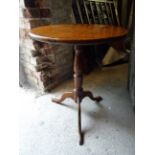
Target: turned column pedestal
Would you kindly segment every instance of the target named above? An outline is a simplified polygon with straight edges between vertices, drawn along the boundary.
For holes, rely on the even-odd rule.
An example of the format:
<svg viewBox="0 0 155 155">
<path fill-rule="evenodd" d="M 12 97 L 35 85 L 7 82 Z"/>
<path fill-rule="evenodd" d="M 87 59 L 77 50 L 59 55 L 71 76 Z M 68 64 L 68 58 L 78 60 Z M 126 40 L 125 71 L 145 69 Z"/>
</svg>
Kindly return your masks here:
<svg viewBox="0 0 155 155">
<path fill-rule="evenodd" d="M 52 99 L 52 101 L 58 103 L 62 103 L 66 98 L 70 98 L 74 100 L 77 104 L 78 114 L 78 129 L 80 140 L 79 139 L 79 144 L 82 145 L 83 143 L 83 134 L 81 128 L 81 104 L 82 100 L 84 97 L 88 97 L 93 100 L 97 102 L 101 101 L 103 99 L 100 96 L 94 97 L 92 93 L 89 91 L 84 91 L 82 87 L 83 83 L 83 75 L 81 57 L 82 57 L 81 53 L 84 52 L 82 47 L 84 46 L 76 45 L 74 47 L 75 52 L 74 63 L 74 68 L 73 66 L 74 72 L 74 76 L 73 74 L 74 80 L 74 90 L 70 92 L 66 92 L 59 98 L 61 99 Z"/>
</svg>

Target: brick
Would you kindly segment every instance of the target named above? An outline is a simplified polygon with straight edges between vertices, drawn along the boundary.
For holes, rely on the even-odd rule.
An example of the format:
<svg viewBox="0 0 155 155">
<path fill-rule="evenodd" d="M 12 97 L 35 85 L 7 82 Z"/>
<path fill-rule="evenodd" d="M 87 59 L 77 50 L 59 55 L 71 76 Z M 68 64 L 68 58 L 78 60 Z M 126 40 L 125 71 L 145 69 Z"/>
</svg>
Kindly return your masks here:
<svg viewBox="0 0 155 155">
<path fill-rule="evenodd" d="M 53 61 L 55 61 L 55 57 L 53 56 L 56 55 L 52 53 L 54 53 L 53 49 L 53 45 L 49 44 L 47 44 L 40 42 L 29 39 L 25 39 L 27 38 L 24 39 L 20 39 L 20 45 L 22 48 L 26 48 L 26 49 L 31 51 L 32 53 L 33 51 L 34 56 L 49 56 L 49 59 Z"/>
<path fill-rule="evenodd" d="M 49 58 L 52 60 L 54 60 L 54 58 L 53 58 L 51 54 L 52 54 L 54 50 L 53 51 L 53 47 L 54 45 L 49 44 L 36 41 L 33 41 L 34 48 L 40 52 L 42 56 L 47 56 L 51 55 Z"/>
<path fill-rule="evenodd" d="M 49 69 L 53 69 L 55 67 L 53 63 L 47 62 L 45 62 L 36 66 L 36 71 L 38 72 Z"/>
<path fill-rule="evenodd" d="M 49 70 L 39 72 L 41 73 L 41 76 L 45 76 L 52 77 L 53 75 L 53 70 L 49 69 Z"/>
<path fill-rule="evenodd" d="M 51 12 L 49 8 L 41 8 L 40 11 L 40 18 L 47 18 L 51 16 Z"/>
<path fill-rule="evenodd" d="M 25 29 L 29 29 L 29 30 L 36 27 L 40 26 L 49 25 L 51 23 L 51 19 L 49 18 L 38 18 L 40 19 L 34 18 L 20 18 L 19 22 L 20 22 L 19 26 L 20 25 L 19 27 Z"/>
<path fill-rule="evenodd" d="M 31 50 L 32 55 L 33 57 L 37 57 L 41 56 L 41 53 L 37 50 Z"/>
<path fill-rule="evenodd" d="M 36 7 L 36 0 L 24 0 L 24 3 L 26 7 Z"/>
<path fill-rule="evenodd" d="M 45 19 L 41 18 L 43 19 L 38 19 L 34 20 L 36 19 L 30 20 L 30 22 L 31 28 L 35 28 L 35 27 L 49 25 L 50 23 L 50 18 L 46 19 Z"/>
<path fill-rule="evenodd" d="M 45 0 L 24 0 L 25 6 L 28 7 L 33 7 L 31 8 L 38 7 L 42 7 L 48 4 L 45 4 Z M 47 2 L 46 1 L 46 3 L 47 3 Z"/>
<path fill-rule="evenodd" d="M 40 64 L 45 62 L 49 62 L 54 64 L 55 62 L 55 55 L 51 56 L 43 56 L 37 57 L 36 62 L 37 60 L 37 64 Z"/>
<path fill-rule="evenodd" d="M 47 92 L 49 92 L 58 85 L 58 82 L 55 82 L 53 79 L 53 82 L 48 85 L 49 86 L 44 87 L 44 91 Z"/>
<path fill-rule="evenodd" d="M 22 10 L 21 11 L 23 16 L 21 17 L 28 18 L 40 18 L 40 10 L 37 8 L 22 8 Z"/>
<path fill-rule="evenodd" d="M 32 43 L 36 50 L 41 50 L 39 49 L 43 48 L 44 44 L 41 42 L 32 40 Z"/>
<path fill-rule="evenodd" d="M 41 51 L 42 55 L 47 55 L 45 56 L 52 54 L 54 50 L 53 51 L 53 46 L 49 44 L 45 44 L 47 43 L 43 44 L 43 46 L 40 50 L 40 53 Z"/>
<path fill-rule="evenodd" d="M 43 81 L 43 86 L 46 87 L 50 85 L 52 83 L 53 83 L 54 80 L 51 78 L 47 79 L 49 80 Z"/>
<path fill-rule="evenodd" d="M 27 18 L 49 18 L 51 16 L 51 12 L 49 8 L 20 8 L 20 17 Z"/>
</svg>

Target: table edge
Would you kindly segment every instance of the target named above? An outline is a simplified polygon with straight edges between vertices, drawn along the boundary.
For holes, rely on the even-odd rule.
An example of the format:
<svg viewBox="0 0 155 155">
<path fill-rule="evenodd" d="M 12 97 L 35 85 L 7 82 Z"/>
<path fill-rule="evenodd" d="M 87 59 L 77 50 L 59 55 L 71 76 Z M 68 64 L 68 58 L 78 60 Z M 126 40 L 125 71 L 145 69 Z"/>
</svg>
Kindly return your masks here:
<svg viewBox="0 0 155 155">
<path fill-rule="evenodd" d="M 74 44 L 87 45 L 107 43 L 113 41 L 121 39 L 124 39 L 126 37 L 128 33 L 126 34 L 124 34 L 120 36 L 115 36 L 107 39 L 103 38 L 88 40 L 64 40 L 54 39 L 37 35 L 34 34 L 30 32 L 29 31 L 29 35 L 31 39 L 41 42 L 53 44 Z"/>
</svg>

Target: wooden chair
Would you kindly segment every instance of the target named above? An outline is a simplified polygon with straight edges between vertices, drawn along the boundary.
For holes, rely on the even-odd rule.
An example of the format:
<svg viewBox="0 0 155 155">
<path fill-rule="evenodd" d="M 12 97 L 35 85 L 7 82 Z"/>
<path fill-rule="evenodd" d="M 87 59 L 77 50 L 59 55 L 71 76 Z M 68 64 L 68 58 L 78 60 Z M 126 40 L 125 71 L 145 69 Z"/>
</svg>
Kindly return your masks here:
<svg viewBox="0 0 155 155">
<path fill-rule="evenodd" d="M 82 0 L 81 2 L 83 1 L 83 5 L 86 17 L 84 20 L 82 16 L 80 16 L 81 22 L 85 23 L 86 22 L 85 20 L 87 17 L 87 22 L 90 24 L 102 24 L 115 25 L 119 25 L 119 21 L 117 9 L 117 2 L 116 0 Z M 78 11 L 80 15 L 80 8 L 78 8 Z M 78 7 L 78 1 L 76 1 Z"/>
<path fill-rule="evenodd" d="M 72 5 L 73 11 L 75 18 L 76 23 L 89 24 L 97 24 L 116 25 L 120 25 L 117 8 L 117 0 L 72 0 Z M 111 46 L 115 48 L 116 50 L 121 51 L 125 51 L 124 41 L 118 41 L 114 43 L 113 43 L 110 45 L 101 45 L 91 46 L 87 47 L 89 51 L 91 51 L 91 54 L 95 56 L 92 57 L 95 57 L 97 64 L 101 65 L 103 57 L 104 57 L 107 52 L 108 48 Z M 88 53 L 90 54 L 90 52 Z"/>
</svg>

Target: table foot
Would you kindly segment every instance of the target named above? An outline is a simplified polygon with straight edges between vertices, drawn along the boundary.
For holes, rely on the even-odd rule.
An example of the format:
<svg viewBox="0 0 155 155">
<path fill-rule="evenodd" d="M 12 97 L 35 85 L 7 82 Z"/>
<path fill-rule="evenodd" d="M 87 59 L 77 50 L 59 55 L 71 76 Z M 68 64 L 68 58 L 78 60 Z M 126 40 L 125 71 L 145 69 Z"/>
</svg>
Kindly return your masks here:
<svg viewBox="0 0 155 155">
<path fill-rule="evenodd" d="M 93 96 L 92 92 L 88 91 L 84 91 L 83 94 L 84 97 L 88 97 L 94 101 L 99 102 L 102 100 L 102 97 L 99 96 L 95 97 Z"/>
<path fill-rule="evenodd" d="M 82 132 L 79 134 L 79 145 L 83 145 L 84 143 L 84 136 Z"/>
<path fill-rule="evenodd" d="M 80 103 L 81 101 L 78 96 L 77 100 L 78 110 L 78 125 L 79 139 L 79 145 L 82 145 L 83 143 L 83 135 L 81 129 L 81 103 Z"/>
<path fill-rule="evenodd" d="M 70 98 L 74 100 L 74 93 L 72 92 L 66 92 L 60 97 L 62 98 L 56 99 L 57 98 L 52 99 L 52 102 L 61 103 L 65 100 L 65 99 Z"/>
<path fill-rule="evenodd" d="M 78 98 L 78 96 L 77 98 L 74 91 L 71 92 L 66 92 L 58 99 L 56 98 L 52 99 L 52 102 L 58 103 L 62 103 L 65 99 L 70 98 L 74 100 L 76 103 Z M 80 98 L 80 102 L 86 97 L 88 97 L 92 100 L 98 102 L 100 102 L 103 98 L 99 96 L 95 97 L 94 96 L 91 91 L 83 91 L 79 94 L 81 94 L 79 98 Z"/>
</svg>

